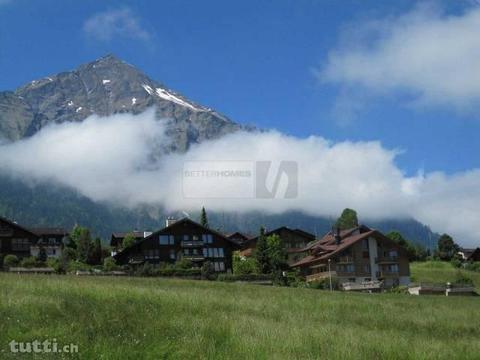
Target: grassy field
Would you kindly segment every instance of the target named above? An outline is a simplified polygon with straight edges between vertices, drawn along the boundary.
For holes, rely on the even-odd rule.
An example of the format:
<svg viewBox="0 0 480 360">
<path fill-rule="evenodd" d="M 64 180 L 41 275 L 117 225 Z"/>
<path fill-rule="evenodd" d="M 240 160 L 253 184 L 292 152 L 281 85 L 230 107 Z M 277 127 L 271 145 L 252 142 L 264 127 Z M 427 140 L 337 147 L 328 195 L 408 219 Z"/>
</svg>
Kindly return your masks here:
<svg viewBox="0 0 480 360">
<path fill-rule="evenodd" d="M 480 290 L 480 273 L 471 271 L 460 270 L 455 268 L 448 262 L 431 261 L 429 262 L 420 262 L 411 264 L 411 275 L 412 281 L 417 282 L 436 283 L 455 282 L 459 272 L 474 282 L 476 289 Z"/>
<path fill-rule="evenodd" d="M 304 289 L 272 287 L 214 282 L 165 279 L 18 275 L 1 273 L 0 278 L 0 359 L 32 359 L 32 354 L 25 356 L 11 353 L 8 343 L 12 340 L 23 341 L 54 339 L 61 345 L 73 343 L 79 346 L 78 354 L 39 354 L 34 358 L 127 359 L 306 359 L 418 359 L 478 359 L 480 352 L 480 298 L 460 297 L 453 298 L 428 296 L 418 297 L 400 294 L 356 294 Z M 413 265 L 414 276 L 428 271 L 421 265 Z"/>
</svg>

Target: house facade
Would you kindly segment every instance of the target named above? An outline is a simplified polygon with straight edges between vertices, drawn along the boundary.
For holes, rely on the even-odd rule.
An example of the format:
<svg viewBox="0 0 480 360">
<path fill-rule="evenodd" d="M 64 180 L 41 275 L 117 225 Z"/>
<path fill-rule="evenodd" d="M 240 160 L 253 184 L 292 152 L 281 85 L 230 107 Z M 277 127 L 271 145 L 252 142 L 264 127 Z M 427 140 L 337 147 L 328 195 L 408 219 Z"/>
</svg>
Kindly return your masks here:
<svg viewBox="0 0 480 360">
<path fill-rule="evenodd" d="M 184 219 L 174 222 L 170 220 L 166 227 L 140 240 L 132 246 L 117 253 L 114 257 L 119 264 L 131 264 L 133 265 L 142 264 L 147 262 L 157 266 L 164 264 L 174 264 L 178 261 L 184 259 L 191 261 L 194 267 L 201 267 L 205 262 L 209 262 L 215 272 L 230 272 L 232 268 L 232 251 L 236 248 L 236 244 L 230 240 L 224 235 L 214 230 L 205 227 L 185 217 Z"/>
<path fill-rule="evenodd" d="M 0 216 L 0 253 L 5 255 L 10 254 L 15 255 L 19 258 L 23 258 L 31 256 L 37 256 L 42 248 L 44 248 L 48 257 L 60 257 L 63 247 L 63 238 L 69 234 L 64 229 L 58 228 L 27 228 Z"/>
<path fill-rule="evenodd" d="M 123 250 L 123 241 L 125 237 L 129 234 L 132 234 L 137 242 L 151 235 L 152 233 L 153 232 L 145 231 L 141 231 L 133 230 L 135 231 L 127 232 L 118 232 L 112 233 L 110 242 L 111 250 L 111 256 L 114 256 L 119 252 Z"/>
<path fill-rule="evenodd" d="M 362 225 L 355 228 L 343 231 L 337 230 L 329 232 L 321 239 L 310 244 L 304 249 L 306 256 L 292 265 L 293 269 L 297 267 L 306 278 L 307 282 L 333 278 L 340 284 L 353 283 L 362 283 L 381 280 L 386 288 L 401 285 L 408 285 L 410 281 L 410 274 L 408 254 L 404 248 L 378 231 Z"/>
<path fill-rule="evenodd" d="M 68 236 L 68 232 L 62 228 L 30 228 L 28 229 L 39 237 L 36 243 L 31 245 L 30 252 L 31 256 L 38 256 L 39 252 L 42 247 L 44 248 L 48 257 L 55 258 L 59 258 L 62 254 L 63 246 L 65 237 Z"/>
<path fill-rule="evenodd" d="M 299 229 L 294 229 L 284 226 L 267 232 L 263 235 L 266 237 L 273 235 L 277 235 L 281 238 L 287 253 L 287 263 L 291 265 L 303 258 L 307 253 L 306 246 L 315 240 L 315 235 Z M 244 245 L 240 255 L 247 256 L 252 256 L 258 240 L 258 236 L 244 243 Z"/>
</svg>

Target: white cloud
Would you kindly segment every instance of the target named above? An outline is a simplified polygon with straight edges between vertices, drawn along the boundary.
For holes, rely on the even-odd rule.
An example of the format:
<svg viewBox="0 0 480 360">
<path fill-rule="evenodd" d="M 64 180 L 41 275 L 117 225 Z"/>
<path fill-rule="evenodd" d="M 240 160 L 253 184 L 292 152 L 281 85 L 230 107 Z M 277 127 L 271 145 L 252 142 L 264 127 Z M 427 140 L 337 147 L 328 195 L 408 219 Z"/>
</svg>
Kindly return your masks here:
<svg viewBox="0 0 480 360">
<path fill-rule="evenodd" d="M 95 201 L 111 202 L 132 207 L 140 204 L 163 205 L 170 210 L 191 210 L 204 205 L 213 210 L 240 211 L 260 210 L 271 213 L 279 213 L 288 210 L 301 210 L 309 214 L 324 216 L 336 216 L 345 207 L 356 208 L 363 220 L 399 217 L 413 217 L 431 226 L 435 231 L 452 233 L 460 243 L 472 245 L 480 240 L 480 229 L 477 225 L 480 214 L 480 169 L 448 176 L 442 173 L 433 173 L 411 177 L 406 177 L 394 162 L 398 152 L 386 149 L 378 142 L 348 142 L 332 143 L 321 137 L 296 138 L 276 132 L 254 133 L 240 132 L 193 146 L 187 153 L 166 155 L 154 161 L 151 154 L 169 139 L 164 136 L 164 121 L 155 120 L 154 112 L 150 111 L 137 116 L 123 114 L 104 118 L 92 116 L 81 123 L 68 123 L 48 126 L 32 137 L 15 143 L 0 145 L 0 168 L 23 180 L 52 181 L 72 187 Z M 284 160 L 297 161 L 299 170 L 298 197 L 293 199 L 273 199 L 233 198 L 246 189 L 235 186 L 232 190 L 232 182 L 222 178 L 192 186 L 208 186 L 223 194 L 233 194 L 231 199 L 190 199 L 183 196 L 182 178 L 185 162 L 198 161 L 253 161 L 270 160 L 276 162 Z"/>
<path fill-rule="evenodd" d="M 365 89 L 371 96 L 398 95 L 407 95 L 414 105 L 429 106 L 445 106 L 461 112 L 467 112 L 478 109 L 480 98 L 480 39 L 477 32 L 480 27 L 480 8 L 472 7 L 458 15 L 449 15 L 434 6 L 425 4 L 404 15 L 354 24 L 345 30 L 339 45 L 329 53 L 325 66 L 316 73 L 322 82 L 331 83 L 365 94 Z"/>
<path fill-rule="evenodd" d="M 144 41 L 149 41 L 152 35 L 143 27 L 139 18 L 128 8 L 122 8 L 120 9 L 111 10 L 95 14 L 85 21 L 83 28 L 84 32 L 89 36 L 102 41 L 109 41 L 118 37 L 134 39 L 138 39 Z"/>
</svg>

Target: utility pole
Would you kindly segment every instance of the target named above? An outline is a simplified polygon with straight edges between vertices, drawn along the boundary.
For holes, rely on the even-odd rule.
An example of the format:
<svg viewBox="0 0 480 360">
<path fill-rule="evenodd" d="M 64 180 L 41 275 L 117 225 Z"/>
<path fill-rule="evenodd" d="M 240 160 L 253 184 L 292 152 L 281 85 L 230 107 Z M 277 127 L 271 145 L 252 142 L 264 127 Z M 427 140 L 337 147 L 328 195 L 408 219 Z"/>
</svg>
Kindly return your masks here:
<svg viewBox="0 0 480 360">
<path fill-rule="evenodd" d="M 328 259 L 328 263 L 329 279 L 330 291 L 333 291 L 332 287 L 332 283 L 331 268 L 331 259 Z"/>
</svg>

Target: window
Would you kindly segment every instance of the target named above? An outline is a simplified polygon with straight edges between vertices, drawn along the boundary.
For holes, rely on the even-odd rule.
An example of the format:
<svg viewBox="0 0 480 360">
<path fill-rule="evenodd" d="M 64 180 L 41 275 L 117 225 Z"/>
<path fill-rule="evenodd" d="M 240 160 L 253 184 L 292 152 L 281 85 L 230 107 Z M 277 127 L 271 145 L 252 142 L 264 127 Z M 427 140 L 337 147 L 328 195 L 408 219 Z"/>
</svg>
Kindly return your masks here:
<svg viewBox="0 0 480 360">
<path fill-rule="evenodd" d="M 203 248 L 203 255 L 204 257 L 208 257 L 208 249 L 207 248 Z"/>
<path fill-rule="evenodd" d="M 196 249 L 191 250 L 193 251 L 193 255 L 198 255 L 198 249 L 194 248 Z"/>
<path fill-rule="evenodd" d="M 362 242 L 362 247 L 364 250 L 368 250 L 369 248 L 369 239 L 367 238 L 368 239 L 364 239 Z"/>
<path fill-rule="evenodd" d="M 160 235 L 159 238 L 159 244 L 162 245 L 168 245 L 169 243 L 169 236 L 167 235 Z"/>
<path fill-rule="evenodd" d="M 398 273 L 399 269 L 398 264 L 393 264 L 389 265 L 389 269 L 388 267 L 389 272 L 396 273 Z"/>
<path fill-rule="evenodd" d="M 221 271 L 225 271 L 225 266 L 224 262 L 220 262 L 219 265 L 220 272 Z"/>
<path fill-rule="evenodd" d="M 183 241 L 189 241 L 190 239 L 189 235 L 183 235 Z"/>
<path fill-rule="evenodd" d="M 199 240 L 199 236 L 197 235 L 193 235 L 192 238 L 193 241 L 198 241 Z"/>
<path fill-rule="evenodd" d="M 219 257 L 218 256 L 218 248 L 213 248 L 213 253 L 215 258 Z"/>
<path fill-rule="evenodd" d="M 356 271 L 354 270 L 354 266 L 353 264 L 350 264 L 346 265 L 346 272 L 352 272 Z"/>
<path fill-rule="evenodd" d="M 213 257 L 213 248 L 208 248 L 208 257 Z"/>
<path fill-rule="evenodd" d="M 48 239 L 48 243 L 52 245 L 54 245 L 56 242 L 56 238 L 55 238 L 52 237 Z"/>
<path fill-rule="evenodd" d="M 214 262 L 214 269 L 217 273 L 219 270 L 219 263 L 218 262 Z"/>
<path fill-rule="evenodd" d="M 174 245 L 175 243 L 175 239 L 173 235 L 170 235 L 169 238 L 169 243 L 170 245 Z"/>
<path fill-rule="evenodd" d="M 390 252 L 389 250 L 389 255 L 387 256 L 394 258 L 398 257 L 398 253 L 397 250 L 391 250 Z"/>
<path fill-rule="evenodd" d="M 190 253 L 190 249 L 186 248 L 188 249 L 184 249 L 184 253 L 185 255 L 189 255 Z"/>
<path fill-rule="evenodd" d="M 175 260 L 176 258 L 175 250 L 173 249 L 171 249 L 169 255 L 170 259 Z"/>
<path fill-rule="evenodd" d="M 30 249 L 30 241 L 27 239 L 17 239 L 13 238 L 11 242 L 13 251 L 29 251 Z"/>
<path fill-rule="evenodd" d="M 219 248 L 218 250 L 219 252 L 219 257 L 223 258 L 224 256 L 224 249 L 223 248 Z"/>
<path fill-rule="evenodd" d="M 209 244 L 213 243 L 213 238 L 211 234 L 203 234 L 202 236 L 202 240 L 205 241 L 203 242 Z"/>
<path fill-rule="evenodd" d="M 370 268 L 370 264 L 365 264 L 364 267 L 364 272 L 366 273 L 370 273 L 371 269 Z"/>
</svg>

